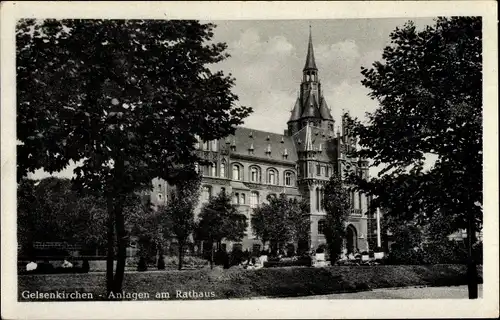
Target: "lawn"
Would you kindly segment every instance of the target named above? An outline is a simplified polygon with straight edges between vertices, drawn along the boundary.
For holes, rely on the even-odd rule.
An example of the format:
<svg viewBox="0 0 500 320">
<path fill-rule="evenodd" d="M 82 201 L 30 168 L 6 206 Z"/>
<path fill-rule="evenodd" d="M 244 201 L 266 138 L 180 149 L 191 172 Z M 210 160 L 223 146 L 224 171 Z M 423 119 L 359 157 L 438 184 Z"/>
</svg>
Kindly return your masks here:
<svg viewBox="0 0 500 320">
<path fill-rule="evenodd" d="M 433 286 L 460 285 L 466 284 L 464 265 L 395 266 L 381 265 L 379 266 L 337 266 L 325 268 L 295 267 L 274 268 L 254 270 L 246 270 L 234 268 L 228 269 L 217 268 L 196 270 L 145 272 L 126 273 L 123 286 L 124 300 L 145 299 L 149 300 L 168 299 L 213 299 L 246 298 L 261 296 L 288 297 L 359 291 L 381 288 L 424 285 Z M 105 300 L 105 273 L 89 273 L 87 274 L 31 275 L 19 276 L 19 301 L 41 301 L 36 299 L 25 299 L 26 292 L 90 292 L 95 300 Z M 58 299 L 47 299 L 53 301 Z"/>
</svg>

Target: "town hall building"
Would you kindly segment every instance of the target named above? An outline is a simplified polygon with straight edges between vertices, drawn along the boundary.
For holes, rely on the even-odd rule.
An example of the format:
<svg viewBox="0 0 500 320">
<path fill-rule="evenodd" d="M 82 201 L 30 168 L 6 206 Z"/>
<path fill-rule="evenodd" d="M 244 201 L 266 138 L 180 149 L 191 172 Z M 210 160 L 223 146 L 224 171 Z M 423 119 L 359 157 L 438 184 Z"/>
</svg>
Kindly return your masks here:
<svg viewBox="0 0 500 320">
<path fill-rule="evenodd" d="M 237 246 L 245 250 L 263 250 L 261 241 L 252 234 L 251 215 L 254 208 L 266 201 L 267 196 L 272 194 L 277 195 L 284 193 L 288 197 L 307 198 L 310 204 L 309 213 L 311 221 L 309 243 L 301 244 L 309 250 L 314 250 L 320 245 L 326 242 L 323 232 L 326 214 L 322 204 L 324 186 L 332 175 L 340 175 L 346 170 L 353 170 L 362 175 L 368 175 L 368 161 L 348 158 L 348 150 L 355 147 L 355 140 L 350 135 L 342 118 L 342 131 L 336 126 L 323 92 L 315 59 L 312 38 L 310 33 L 306 59 L 297 98 L 287 123 L 287 130 L 280 134 L 241 127 L 237 128 L 234 134 L 223 139 L 205 142 L 200 141 L 196 147 L 202 158 L 209 160 L 211 164 L 200 168 L 203 174 L 201 196 L 197 211 L 213 196 L 223 191 L 232 195 L 233 203 L 237 206 L 239 211 L 247 216 L 249 225 L 245 238 L 240 243 L 226 243 L 227 251 Z M 365 195 L 354 191 L 350 193 L 353 208 L 348 220 L 346 246 L 348 252 L 368 250 L 367 241 L 369 231 L 367 211 L 369 198 Z M 168 195 L 168 187 L 166 183 L 155 179 L 151 199 L 154 204 L 166 203 Z"/>
</svg>

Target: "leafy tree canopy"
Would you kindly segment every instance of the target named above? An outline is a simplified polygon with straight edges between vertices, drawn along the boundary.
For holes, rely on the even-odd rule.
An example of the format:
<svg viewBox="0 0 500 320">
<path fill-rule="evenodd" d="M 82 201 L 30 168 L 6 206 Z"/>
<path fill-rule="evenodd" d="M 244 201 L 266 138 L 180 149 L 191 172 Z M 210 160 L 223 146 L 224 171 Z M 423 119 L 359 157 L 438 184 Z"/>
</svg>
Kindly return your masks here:
<svg viewBox="0 0 500 320">
<path fill-rule="evenodd" d="M 355 120 L 352 126 L 353 132 L 358 136 L 361 149 L 355 155 L 372 159 L 375 165 L 385 166 L 378 176 L 367 182 L 353 176 L 360 188 L 376 196 L 374 204 L 390 209 L 387 214 L 393 214 L 404 220 L 417 220 L 419 225 L 426 225 L 436 215 L 442 216 L 449 225 L 448 231 L 467 227 L 467 217 L 473 217 L 476 231 L 480 228 L 482 220 L 482 25 L 480 17 L 437 18 L 435 25 L 419 30 L 410 22 L 390 34 L 391 44 L 384 49 L 382 62 L 375 62 L 371 68 L 362 68 L 363 85 L 371 90 L 370 96 L 378 101 L 380 107 L 373 113 L 369 114 L 366 124 Z M 425 168 L 426 160 L 430 155 L 437 159 L 433 167 Z"/>
<path fill-rule="evenodd" d="M 323 207 L 325 208 L 326 215 L 324 232 L 330 254 L 330 258 L 333 262 L 339 258 L 342 250 L 344 239 L 346 235 L 346 223 L 351 211 L 352 205 L 350 199 L 348 189 L 343 185 L 339 176 L 333 175 L 325 186 L 324 191 Z"/>
<path fill-rule="evenodd" d="M 50 177 L 40 180 L 22 179 L 18 186 L 18 233 L 20 245 L 30 246 L 33 241 L 59 241 L 88 246 L 102 246 L 105 242 L 105 229 L 106 207 L 104 199 L 89 195 L 83 196 L 76 193 L 72 188 L 70 180 Z"/>
<path fill-rule="evenodd" d="M 276 249 L 276 245 L 282 244 L 293 241 L 296 242 L 303 239 L 306 239 L 309 233 L 310 221 L 308 214 L 308 209 L 307 202 L 298 200 L 294 198 L 288 198 L 283 193 L 278 196 L 269 195 L 267 199 L 269 203 L 264 203 L 254 209 L 251 218 L 252 229 L 255 235 L 265 243 L 269 241 Z"/>
<path fill-rule="evenodd" d="M 151 178 L 158 177 L 168 180 L 175 178 L 176 165 L 192 164 L 197 158 L 192 151 L 196 135 L 205 140 L 220 138 L 233 132 L 235 127 L 251 112 L 250 108 L 236 106 L 237 97 L 230 91 L 235 81 L 221 72 L 211 72 L 208 66 L 227 58 L 226 45 L 222 43 L 205 44 L 212 39 L 214 24 L 202 24 L 197 21 L 109 20 L 21 20 L 17 28 L 17 138 L 21 143 L 18 147 L 18 173 L 20 178 L 28 172 L 41 168 L 51 173 L 62 170 L 72 161 L 83 161 L 75 170 L 77 183 L 91 190 L 114 194 L 117 189 L 126 193 L 142 188 L 150 188 Z"/>
<path fill-rule="evenodd" d="M 219 243 L 223 240 L 236 241 L 240 241 L 244 236 L 248 225 L 246 216 L 238 212 L 236 206 L 231 203 L 231 197 L 227 194 L 222 192 L 216 196 L 211 198 L 208 203 L 204 204 L 198 217 L 197 232 L 198 239 L 203 240 L 207 240 L 213 243 Z"/>
</svg>

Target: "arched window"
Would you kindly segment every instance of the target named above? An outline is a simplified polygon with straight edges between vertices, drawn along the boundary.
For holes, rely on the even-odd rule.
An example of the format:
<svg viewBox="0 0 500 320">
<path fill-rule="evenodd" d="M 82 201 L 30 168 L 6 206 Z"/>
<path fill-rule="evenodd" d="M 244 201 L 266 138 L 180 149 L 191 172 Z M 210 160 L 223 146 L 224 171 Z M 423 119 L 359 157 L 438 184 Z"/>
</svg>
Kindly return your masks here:
<svg viewBox="0 0 500 320">
<path fill-rule="evenodd" d="M 273 185 L 274 185 L 278 184 L 277 177 L 277 171 L 275 169 L 270 168 L 267 172 L 267 183 Z"/>
<path fill-rule="evenodd" d="M 255 191 L 252 191 L 251 193 L 250 202 L 250 206 L 253 208 L 257 207 L 259 203 L 259 193 Z"/>
<path fill-rule="evenodd" d="M 211 196 L 211 187 L 209 186 L 203 186 L 202 191 L 202 201 L 204 202 L 208 202 L 210 200 Z"/>
<path fill-rule="evenodd" d="M 294 184 L 294 174 L 292 172 L 288 171 L 286 172 L 285 173 L 285 179 L 284 177 L 285 185 L 288 186 L 293 186 Z"/>
<path fill-rule="evenodd" d="M 239 202 L 239 195 L 238 193 L 234 193 L 233 198 L 233 202 L 234 204 L 238 204 Z"/>
<path fill-rule="evenodd" d="M 260 168 L 256 166 L 252 166 L 251 168 L 250 166 L 250 180 L 251 182 L 260 183 L 261 181 L 261 173 Z"/>
<path fill-rule="evenodd" d="M 221 178 L 225 178 L 226 176 L 226 164 L 224 160 L 222 162 L 221 160 L 220 167 L 220 176 Z"/>
<path fill-rule="evenodd" d="M 216 164 L 214 163 L 212 163 L 210 164 L 211 176 L 216 177 L 217 175 L 216 168 Z"/>
<path fill-rule="evenodd" d="M 325 234 L 326 228 L 326 221 L 323 219 L 318 221 L 318 234 Z"/>
<path fill-rule="evenodd" d="M 238 180 L 238 181 L 242 180 L 242 171 L 241 166 L 240 166 L 237 164 L 233 164 L 232 167 L 232 179 L 234 180 Z"/>
<path fill-rule="evenodd" d="M 246 197 L 244 193 L 241 193 L 240 198 L 240 204 L 245 204 L 246 202 Z"/>
</svg>

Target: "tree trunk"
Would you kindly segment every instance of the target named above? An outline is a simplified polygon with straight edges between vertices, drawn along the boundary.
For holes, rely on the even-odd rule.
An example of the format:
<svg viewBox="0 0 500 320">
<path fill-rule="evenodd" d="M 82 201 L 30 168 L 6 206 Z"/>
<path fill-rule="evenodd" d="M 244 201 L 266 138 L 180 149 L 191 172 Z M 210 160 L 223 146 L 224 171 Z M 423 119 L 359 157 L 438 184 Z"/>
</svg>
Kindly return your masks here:
<svg viewBox="0 0 500 320">
<path fill-rule="evenodd" d="M 107 200 L 107 209 L 108 213 L 107 224 L 107 250 L 106 271 L 106 283 L 107 297 L 113 290 L 114 256 L 114 211 L 113 200 L 110 196 Z"/>
<path fill-rule="evenodd" d="M 178 270 L 182 270 L 183 262 L 183 252 L 184 244 L 183 242 L 179 242 L 178 245 Z"/>
<path fill-rule="evenodd" d="M 473 246 L 475 242 L 474 214 L 469 214 L 468 219 L 467 239 L 468 241 L 468 250 L 467 273 L 467 278 L 469 299 L 478 299 L 478 278 L 477 267 L 473 251 Z"/>
<path fill-rule="evenodd" d="M 212 242 L 210 242 L 211 246 L 211 250 L 210 263 L 210 268 L 213 269 L 214 259 L 214 243 Z"/>
<path fill-rule="evenodd" d="M 118 249 L 117 256 L 117 264 L 116 271 L 114 279 L 114 292 L 121 292 L 124 275 L 125 266 L 126 258 L 126 253 L 127 241 L 125 229 L 125 224 L 123 212 L 123 197 L 120 197 L 118 201 L 115 205 L 115 216 L 116 222 L 115 222 L 117 238 Z"/>
</svg>

